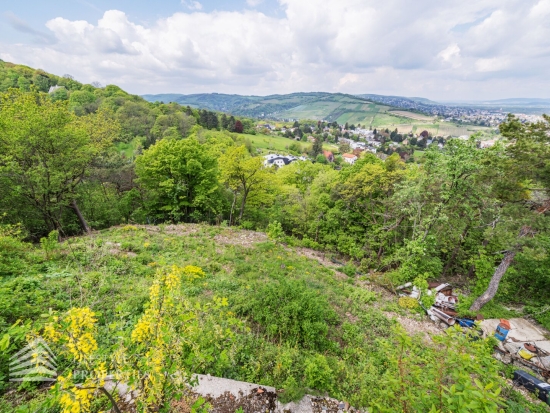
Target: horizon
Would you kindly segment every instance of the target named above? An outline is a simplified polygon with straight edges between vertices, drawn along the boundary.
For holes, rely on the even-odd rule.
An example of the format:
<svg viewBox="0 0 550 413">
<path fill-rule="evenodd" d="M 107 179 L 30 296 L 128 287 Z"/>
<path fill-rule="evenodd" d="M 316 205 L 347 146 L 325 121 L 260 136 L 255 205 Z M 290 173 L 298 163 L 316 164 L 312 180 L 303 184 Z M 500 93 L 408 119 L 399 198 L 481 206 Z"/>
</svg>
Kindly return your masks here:
<svg viewBox="0 0 550 413">
<path fill-rule="evenodd" d="M 480 99 L 474 100 L 470 99 L 458 100 L 437 100 L 420 96 L 391 95 L 387 95 L 375 93 L 368 93 L 360 92 L 354 93 L 338 92 L 340 91 L 330 92 L 318 90 L 314 91 L 298 91 L 286 93 L 254 94 L 225 93 L 217 92 L 203 92 L 191 93 L 169 92 L 162 92 L 146 93 L 139 95 L 142 96 L 169 95 L 181 95 L 185 96 L 196 95 L 203 95 L 214 94 L 223 95 L 242 96 L 259 97 L 280 96 L 292 94 L 297 94 L 304 93 L 302 94 L 319 93 L 338 94 L 351 95 L 356 97 L 360 97 L 364 95 L 377 95 L 385 97 L 390 97 L 392 96 L 409 99 L 423 99 L 432 100 L 438 103 L 449 103 L 472 102 L 484 102 L 510 100 L 527 100 L 531 101 L 544 100 L 550 100 L 550 98 L 518 97 L 509 97 L 497 99 Z"/>
<path fill-rule="evenodd" d="M 59 75 L 67 73 L 84 83 L 115 84 L 134 94 L 192 94 L 211 93 L 264 96 L 303 93 L 307 90 L 323 90 L 327 93 L 362 94 L 424 98 L 438 102 L 483 101 L 510 99 L 550 99 L 550 80 L 545 74 L 550 62 L 550 26 L 545 23 L 550 16 L 550 0 L 511 0 L 504 4 L 495 0 L 486 0 L 466 5 L 457 1 L 434 5 L 426 0 L 411 4 L 402 0 L 393 0 L 382 5 L 373 1 L 331 0 L 320 9 L 314 1 L 286 0 L 234 0 L 226 2 L 213 1 L 169 0 L 157 5 L 142 0 L 131 2 L 127 0 L 57 1 L 38 5 L 29 0 L 5 5 L 0 22 L 0 59 L 37 68 Z"/>
</svg>

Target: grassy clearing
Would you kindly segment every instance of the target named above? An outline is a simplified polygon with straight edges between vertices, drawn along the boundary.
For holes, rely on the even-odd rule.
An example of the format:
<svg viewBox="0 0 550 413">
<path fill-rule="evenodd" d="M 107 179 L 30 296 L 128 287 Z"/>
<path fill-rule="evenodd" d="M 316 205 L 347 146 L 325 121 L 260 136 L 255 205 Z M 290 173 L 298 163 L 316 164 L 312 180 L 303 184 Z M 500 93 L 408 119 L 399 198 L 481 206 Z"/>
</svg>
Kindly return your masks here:
<svg viewBox="0 0 550 413">
<path fill-rule="evenodd" d="M 260 134 L 256 135 L 241 134 L 242 137 L 251 141 L 254 147 L 260 149 L 268 151 L 277 151 L 288 152 L 288 146 L 295 142 L 291 139 L 277 136 L 263 135 Z"/>
<path fill-rule="evenodd" d="M 312 251 L 274 243 L 262 233 L 199 225 L 118 226 L 90 236 L 70 239 L 46 253 L 35 247 L 28 247 L 27 264 L 22 272 L 3 279 L 0 284 L 0 333 L 17 320 L 22 320 L 27 327 L 41 328 L 43 309 L 61 313 L 72 307 L 89 307 L 98 314 L 98 345 L 107 354 L 112 350 L 112 336 L 128 334 L 148 305 L 148 293 L 158 269 L 190 265 L 200 266 L 206 274 L 198 279 L 189 279 L 179 287 L 193 308 L 201 308 L 205 314 L 203 328 L 195 338 L 196 344 L 185 359 L 184 366 L 190 371 L 274 386 L 283 390 L 281 400 L 298 399 L 305 393 L 326 394 L 360 407 L 386 405 L 385 411 L 395 411 L 394 399 L 386 397 L 389 386 L 407 386 L 410 396 L 422 412 L 433 374 L 444 370 L 449 382 L 470 380 L 470 373 L 486 386 L 489 372 L 493 377 L 499 366 L 477 341 L 471 353 L 466 349 L 469 344 L 465 335 L 443 336 L 437 345 L 425 333 L 404 332 L 396 318 L 412 318 L 418 326 L 427 322 L 420 312 L 404 310 L 396 305 L 396 299 L 357 276 L 352 266 L 341 267 L 349 276 L 337 271 L 326 259 L 312 259 L 317 255 Z M 45 392 L 28 388 L 22 391 L 9 392 L 0 398 L 0 412 L 11 412 L 24 396 L 33 412 Z M 233 320 L 222 333 L 215 321 L 219 310 L 210 305 L 214 300 L 228 300 L 223 315 Z M 465 374 L 456 375 L 458 350 L 468 352 Z M 521 397 L 507 388 L 507 395 L 527 405 Z M 105 404 L 97 403 L 96 408 L 105 411 Z M 446 357 L 438 357 L 445 350 Z"/>
<path fill-rule="evenodd" d="M 126 158 L 130 159 L 134 159 L 136 155 L 136 151 L 137 149 L 141 144 L 141 139 L 139 138 L 134 138 L 133 140 L 127 143 L 125 142 L 118 142 L 114 145 L 119 153 L 123 154 Z"/>
</svg>

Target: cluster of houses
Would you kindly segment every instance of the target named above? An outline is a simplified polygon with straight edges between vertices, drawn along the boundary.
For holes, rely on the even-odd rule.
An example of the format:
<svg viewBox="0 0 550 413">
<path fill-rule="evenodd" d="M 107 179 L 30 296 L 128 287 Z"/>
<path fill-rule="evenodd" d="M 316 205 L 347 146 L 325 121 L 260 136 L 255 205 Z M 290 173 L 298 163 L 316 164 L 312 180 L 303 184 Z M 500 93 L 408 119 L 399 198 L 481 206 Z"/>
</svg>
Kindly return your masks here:
<svg viewBox="0 0 550 413">
<path fill-rule="evenodd" d="M 341 137 L 339 139 L 339 143 L 345 143 L 349 145 L 352 150 L 368 151 L 376 154 L 377 148 L 381 146 L 381 142 L 375 141 L 374 139 L 371 141 L 355 141 L 351 139 Z"/>
<path fill-rule="evenodd" d="M 290 155 L 269 154 L 264 156 L 264 167 L 270 167 L 274 166 L 279 167 L 283 167 L 293 162 L 300 161 L 305 161 L 309 159 L 305 156 L 298 157 Z M 349 164 L 354 164 L 359 158 L 358 154 L 346 153 L 341 156 L 345 162 Z M 334 154 L 330 151 L 324 150 L 323 155 L 327 161 L 331 163 L 334 162 Z"/>
<path fill-rule="evenodd" d="M 303 156 L 298 157 L 290 155 L 269 154 L 264 156 L 264 166 L 269 167 L 273 166 L 282 167 L 296 161 L 304 161 L 308 159 L 307 157 Z"/>
</svg>

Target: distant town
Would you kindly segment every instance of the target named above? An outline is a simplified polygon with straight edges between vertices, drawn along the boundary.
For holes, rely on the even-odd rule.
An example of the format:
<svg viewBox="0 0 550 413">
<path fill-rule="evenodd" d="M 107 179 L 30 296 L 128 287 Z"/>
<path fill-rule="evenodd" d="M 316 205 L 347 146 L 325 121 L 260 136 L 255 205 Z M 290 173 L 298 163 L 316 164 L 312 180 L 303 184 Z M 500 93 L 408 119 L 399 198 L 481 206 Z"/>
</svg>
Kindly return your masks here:
<svg viewBox="0 0 550 413">
<path fill-rule="evenodd" d="M 424 114 L 440 117 L 442 121 L 449 122 L 462 123 L 490 127 L 497 127 L 507 118 L 509 111 L 498 109 L 492 109 L 478 108 L 471 106 L 454 106 L 434 103 L 425 103 L 413 99 L 396 96 L 368 95 L 361 95 L 361 96 L 378 103 Z M 542 116 L 538 115 L 519 113 L 514 113 L 522 122 L 536 122 L 542 120 Z"/>
</svg>

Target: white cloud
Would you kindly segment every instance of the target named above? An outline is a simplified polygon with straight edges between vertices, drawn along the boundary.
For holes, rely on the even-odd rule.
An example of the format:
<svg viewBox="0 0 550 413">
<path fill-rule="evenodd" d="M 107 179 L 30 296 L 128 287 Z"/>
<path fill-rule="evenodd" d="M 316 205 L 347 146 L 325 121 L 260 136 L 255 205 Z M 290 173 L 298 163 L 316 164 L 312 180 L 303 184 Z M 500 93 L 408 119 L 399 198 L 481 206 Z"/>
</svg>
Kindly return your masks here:
<svg viewBox="0 0 550 413">
<path fill-rule="evenodd" d="M 448 62 L 449 62 L 455 58 L 460 57 L 460 47 L 455 43 L 450 45 L 439 53 L 438 55 L 443 61 Z"/>
<path fill-rule="evenodd" d="M 100 80 L 104 84 L 115 83 L 133 93 L 179 92 L 184 93 L 205 92 L 266 94 L 300 91 L 340 91 L 348 93 L 380 93 L 424 96 L 439 99 L 504 97 L 518 94 L 538 96 L 550 93 L 550 81 L 545 70 L 550 64 L 550 25 L 540 18 L 550 0 L 479 0 L 475 2 L 452 0 L 435 4 L 427 0 L 412 3 L 401 0 L 378 2 L 362 0 L 325 0 L 322 8 L 315 0 L 278 0 L 285 15 L 273 17 L 254 10 L 203 12 L 192 1 L 181 2 L 193 12 L 179 12 L 146 25 L 133 21 L 122 11 L 108 10 L 98 22 L 70 20 L 60 16 L 45 23 L 55 41 L 39 47 L 32 44 L 0 44 L 0 50 L 19 62 L 60 74 L 70 72 L 82 81 Z M 457 26 L 465 27 L 460 31 L 452 30 Z"/>
<path fill-rule="evenodd" d="M 262 1 L 264 0 L 246 0 L 246 3 L 251 7 L 255 7 L 264 2 Z"/>
<path fill-rule="evenodd" d="M 547 17 L 550 13 L 550 0 L 540 0 L 538 3 L 533 6 L 530 12 L 530 17 L 535 18 L 542 18 Z"/>
<path fill-rule="evenodd" d="M 357 83 L 359 79 L 359 76 L 355 74 L 349 73 L 348 73 L 339 80 L 339 86 L 342 86 L 351 83 Z"/>
<path fill-rule="evenodd" d="M 491 72 L 500 71 L 505 69 L 509 67 L 509 63 L 510 63 L 508 59 L 503 57 L 494 57 L 496 58 L 479 59 L 475 62 L 476 70 L 480 72 Z"/>
<path fill-rule="evenodd" d="M 181 1 L 183 5 L 187 6 L 188 9 L 193 10 L 202 10 L 203 7 L 201 3 L 197 1 L 189 0 L 183 0 Z"/>
</svg>

